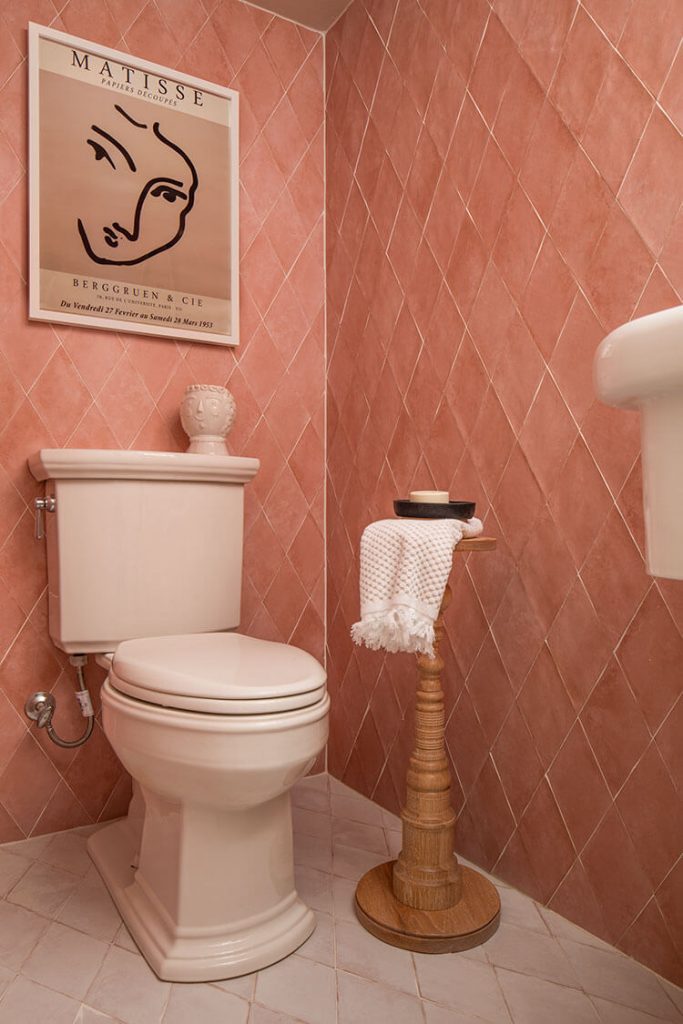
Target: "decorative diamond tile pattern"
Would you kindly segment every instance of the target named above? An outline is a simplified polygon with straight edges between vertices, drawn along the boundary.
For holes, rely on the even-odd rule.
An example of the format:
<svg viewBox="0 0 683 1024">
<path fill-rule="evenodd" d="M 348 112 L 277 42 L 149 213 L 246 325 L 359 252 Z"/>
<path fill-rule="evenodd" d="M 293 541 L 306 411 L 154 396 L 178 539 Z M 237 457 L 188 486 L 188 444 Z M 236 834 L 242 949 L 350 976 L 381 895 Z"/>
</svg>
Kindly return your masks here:
<svg viewBox="0 0 683 1024">
<path fill-rule="evenodd" d="M 680 898 L 683 776 L 674 738 L 680 720 L 683 673 L 683 583 L 648 578 L 644 570 L 637 417 L 604 409 L 593 397 L 591 363 L 601 337 L 625 319 L 681 302 L 683 143 L 680 132 L 680 57 L 674 53 L 683 28 L 683 9 L 672 0 L 605 3 L 594 0 L 356 0 L 327 36 L 328 510 L 328 660 L 333 708 L 329 761 L 331 772 L 395 812 L 399 806 L 411 740 L 414 661 L 352 648 L 347 631 L 358 614 L 358 552 L 361 529 L 371 520 L 392 514 L 391 500 L 415 488 L 448 488 L 454 497 L 476 499 L 487 532 L 499 538 L 498 552 L 458 558 L 447 624 L 448 741 L 462 848 L 467 855 L 679 983 L 683 980 Z M 501 983 L 511 1011 L 541 997 L 548 979 L 529 987 L 506 978 Z M 566 1002 L 571 1019 L 592 1019 Z"/>
<path fill-rule="evenodd" d="M 50 1020 L 64 1024 L 219 1024 L 357 1024 L 365 1020 L 401 1024 L 567 1024 L 679 1024 L 683 1019 L 683 993 L 658 975 L 496 878 L 502 904 L 501 927 L 485 945 L 462 953 L 433 956 L 397 949 L 374 938 L 357 922 L 352 904 L 356 883 L 362 871 L 397 854 L 401 844 L 400 820 L 330 776 L 322 774 L 307 778 L 292 789 L 295 869 L 298 892 L 316 914 L 316 928 L 309 940 L 287 959 L 253 974 L 216 983 L 170 984 L 159 980 L 143 960 L 87 854 L 85 841 L 96 825 L 8 844 L 0 852 L 0 1021 L 27 1024 Z"/>
<path fill-rule="evenodd" d="M 44 548 L 33 540 L 30 504 L 41 490 L 26 471 L 26 458 L 41 446 L 124 447 L 182 450 L 187 442 L 177 415 L 183 389 L 193 381 L 228 385 L 236 397 L 239 416 L 228 443 L 232 452 L 262 458 L 262 469 L 246 495 L 246 531 L 242 627 L 251 634 L 274 640 L 294 642 L 323 657 L 324 319 L 323 207 L 323 44 L 321 36 L 234 0 L 200 0 L 194 4 L 172 0 L 73 0 L 53 6 L 51 0 L 28 3 L 0 0 L 0 280 L 0 810 L 0 843 L 117 816 L 124 811 L 129 786 L 97 720 L 93 739 L 76 751 L 61 751 L 27 724 L 22 703 L 33 689 L 53 690 L 60 698 L 56 725 L 65 736 L 81 732 L 68 662 L 47 640 Z M 27 322 L 26 317 L 26 23 L 29 18 L 238 89 L 241 103 L 242 337 L 238 350 Z M 96 701 L 103 674 L 93 665 L 89 670 L 91 691 Z"/>
</svg>

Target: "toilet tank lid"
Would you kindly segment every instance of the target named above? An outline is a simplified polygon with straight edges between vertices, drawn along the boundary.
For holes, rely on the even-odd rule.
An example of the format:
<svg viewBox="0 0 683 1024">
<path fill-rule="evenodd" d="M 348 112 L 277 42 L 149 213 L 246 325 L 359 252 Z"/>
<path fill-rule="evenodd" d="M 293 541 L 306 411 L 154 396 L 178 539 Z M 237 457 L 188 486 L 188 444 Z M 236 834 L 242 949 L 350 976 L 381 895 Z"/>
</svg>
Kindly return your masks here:
<svg viewBox="0 0 683 1024">
<path fill-rule="evenodd" d="M 31 456 L 28 461 L 29 468 L 36 480 L 61 479 L 129 479 L 245 483 L 252 479 L 258 470 L 260 463 L 258 459 L 228 455 L 206 455 L 176 452 L 55 448 L 42 449 Z"/>
<path fill-rule="evenodd" d="M 317 660 L 303 650 L 290 645 L 265 641 L 235 633 L 206 633 L 126 640 L 119 645 L 114 656 L 112 668 L 116 678 L 145 689 L 172 695 L 191 696 L 222 700 L 260 699 L 306 693 L 323 685 L 327 675 Z"/>
</svg>

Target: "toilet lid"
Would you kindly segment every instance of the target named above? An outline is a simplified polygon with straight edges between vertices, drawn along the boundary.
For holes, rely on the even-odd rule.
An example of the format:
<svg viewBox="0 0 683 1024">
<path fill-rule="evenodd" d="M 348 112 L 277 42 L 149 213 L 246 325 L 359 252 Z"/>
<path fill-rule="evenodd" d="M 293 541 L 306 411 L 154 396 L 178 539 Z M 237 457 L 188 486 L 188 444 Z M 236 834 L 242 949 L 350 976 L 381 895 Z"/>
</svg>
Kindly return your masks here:
<svg viewBox="0 0 683 1024">
<path fill-rule="evenodd" d="M 310 706 L 324 697 L 326 675 L 321 665 L 309 654 L 293 646 L 265 641 L 235 633 L 208 633 L 127 640 L 121 643 L 115 652 L 109 679 L 115 689 L 137 699 L 167 707 L 227 715 L 276 713 Z"/>
</svg>

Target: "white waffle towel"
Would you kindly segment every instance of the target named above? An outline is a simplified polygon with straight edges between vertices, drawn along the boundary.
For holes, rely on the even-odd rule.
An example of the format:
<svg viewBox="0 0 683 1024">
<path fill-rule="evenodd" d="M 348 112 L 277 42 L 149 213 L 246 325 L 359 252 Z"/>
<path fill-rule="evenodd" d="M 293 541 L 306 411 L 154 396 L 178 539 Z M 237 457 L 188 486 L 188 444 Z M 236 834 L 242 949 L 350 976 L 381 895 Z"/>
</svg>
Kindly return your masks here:
<svg viewBox="0 0 683 1024">
<path fill-rule="evenodd" d="M 422 520 L 397 518 L 374 522 L 363 531 L 360 548 L 360 590 L 361 620 L 351 627 L 351 636 L 356 644 L 363 644 L 374 650 L 383 648 L 390 652 L 400 651 L 433 654 L 434 627 L 450 572 L 454 547 L 464 537 L 474 537 L 482 533 L 482 524 L 476 517 L 466 522 L 454 519 Z"/>
</svg>

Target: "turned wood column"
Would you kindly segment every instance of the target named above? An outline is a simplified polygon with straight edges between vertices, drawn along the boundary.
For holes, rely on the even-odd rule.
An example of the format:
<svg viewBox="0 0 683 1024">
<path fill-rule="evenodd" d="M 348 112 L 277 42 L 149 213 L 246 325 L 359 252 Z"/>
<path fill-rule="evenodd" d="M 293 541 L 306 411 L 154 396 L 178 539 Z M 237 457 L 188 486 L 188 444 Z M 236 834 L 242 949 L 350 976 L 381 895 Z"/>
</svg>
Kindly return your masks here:
<svg viewBox="0 0 683 1024">
<path fill-rule="evenodd" d="M 454 851 L 455 816 L 450 799 L 450 772 L 445 749 L 445 717 L 444 696 L 440 678 L 444 663 L 439 653 L 439 644 L 444 634 L 443 615 L 451 601 L 451 589 L 447 585 L 435 627 L 434 655 L 417 654 L 418 684 L 415 711 L 415 747 L 408 766 L 406 801 L 402 814 L 403 832 L 403 848 L 393 868 L 393 891 L 397 899 L 408 906 L 422 910 L 441 910 L 456 904 L 462 895 L 462 881 Z"/>
<path fill-rule="evenodd" d="M 441 675 L 444 665 L 438 649 L 444 633 L 443 616 L 452 598 L 447 585 L 435 628 L 434 656 L 417 655 L 418 680 L 415 713 L 415 746 L 408 765 L 406 785 L 406 801 L 401 815 L 403 828 L 403 847 L 396 861 L 380 864 L 362 877 L 356 889 L 355 908 L 358 919 L 369 932 L 383 941 L 399 947 L 429 953 L 453 952 L 470 948 L 486 941 L 497 929 L 500 917 L 500 899 L 494 886 L 484 875 L 459 863 L 455 854 L 455 817 L 450 798 L 451 781 L 445 746 L 445 711 Z M 455 548 L 460 552 L 493 550 L 497 544 L 493 537 L 462 540 Z"/>
</svg>

